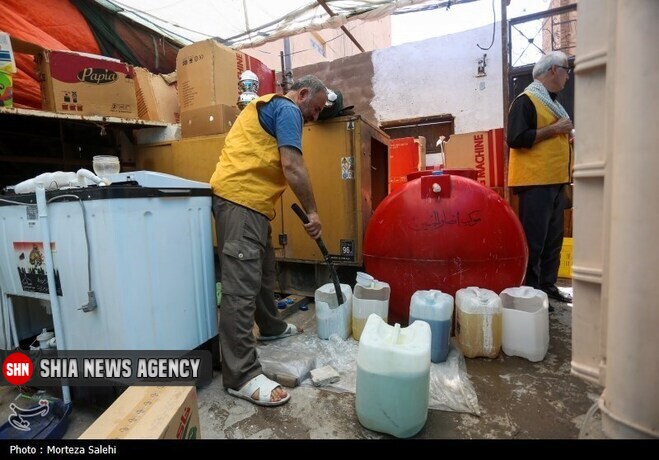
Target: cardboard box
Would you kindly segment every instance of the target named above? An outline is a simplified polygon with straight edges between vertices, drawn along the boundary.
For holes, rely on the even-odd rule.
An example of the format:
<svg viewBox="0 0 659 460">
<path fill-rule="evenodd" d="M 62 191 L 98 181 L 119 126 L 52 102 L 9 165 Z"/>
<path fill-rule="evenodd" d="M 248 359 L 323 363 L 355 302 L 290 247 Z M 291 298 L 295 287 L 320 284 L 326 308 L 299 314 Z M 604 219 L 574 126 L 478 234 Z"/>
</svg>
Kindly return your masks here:
<svg viewBox="0 0 659 460">
<path fill-rule="evenodd" d="M 132 386 L 127 389 L 78 439 L 197 439 L 201 438 L 196 390 L 194 386 Z"/>
<path fill-rule="evenodd" d="M 0 71 L 7 73 L 16 73 L 17 70 L 10 36 L 7 33 L 0 31 Z"/>
<path fill-rule="evenodd" d="M 13 75 L 16 71 L 16 66 L 10 36 L 6 33 L 0 31 L 0 107 L 5 107 L 10 108 L 13 104 Z"/>
<path fill-rule="evenodd" d="M 181 137 L 186 138 L 227 133 L 235 121 L 240 112 L 238 108 L 221 104 L 212 106 L 181 112 Z"/>
<path fill-rule="evenodd" d="M 503 128 L 457 135 L 452 135 L 445 145 L 446 168 L 475 168 L 478 172 L 478 182 L 489 187 L 504 187 L 503 134 Z"/>
<path fill-rule="evenodd" d="M 42 104 L 44 110 L 67 114 L 110 116 L 126 118 L 138 118 L 137 103 L 134 86 L 134 71 L 132 66 L 117 60 L 95 55 L 65 51 L 44 50 L 36 56 L 37 73 L 41 82 Z"/>
<path fill-rule="evenodd" d="M 162 75 L 153 74 L 146 69 L 139 67 L 134 67 L 135 77 L 134 81 L 137 104 L 138 115 L 140 119 L 157 121 L 161 121 L 174 124 L 179 123 L 180 117 L 180 113 L 177 90 L 175 82 L 170 84 Z"/>
<path fill-rule="evenodd" d="M 424 170 L 426 167 L 426 142 L 425 137 L 421 136 L 417 138 L 410 137 L 391 139 L 389 145 L 389 179 L 388 192 L 391 193 L 404 185 L 407 181 L 407 175 L 412 172 Z"/>
<path fill-rule="evenodd" d="M 211 39 L 189 45 L 181 49 L 177 56 L 178 91 L 181 114 L 182 136 L 187 137 L 202 135 L 222 134 L 228 131 L 225 118 L 215 123 L 207 123 L 211 118 L 219 116 L 229 119 L 231 114 L 221 106 L 236 107 L 239 94 L 238 83 L 241 73 L 246 70 L 254 72 L 259 78 L 259 95 L 274 93 L 276 88 L 274 72 L 258 60 L 224 46 Z M 196 129 L 190 126 L 197 125 Z"/>
</svg>

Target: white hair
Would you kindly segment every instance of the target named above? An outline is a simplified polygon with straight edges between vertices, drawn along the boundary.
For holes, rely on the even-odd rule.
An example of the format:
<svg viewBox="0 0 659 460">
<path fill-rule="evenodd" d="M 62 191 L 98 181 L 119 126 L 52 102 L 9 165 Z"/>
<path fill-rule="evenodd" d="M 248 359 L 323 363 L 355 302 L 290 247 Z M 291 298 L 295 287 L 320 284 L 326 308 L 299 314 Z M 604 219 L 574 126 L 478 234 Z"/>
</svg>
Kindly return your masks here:
<svg viewBox="0 0 659 460">
<path fill-rule="evenodd" d="M 548 72 L 553 65 L 560 66 L 566 66 L 568 61 L 566 54 L 561 51 L 553 51 L 541 57 L 536 63 L 533 68 L 532 75 L 534 79 L 538 78 Z"/>
</svg>

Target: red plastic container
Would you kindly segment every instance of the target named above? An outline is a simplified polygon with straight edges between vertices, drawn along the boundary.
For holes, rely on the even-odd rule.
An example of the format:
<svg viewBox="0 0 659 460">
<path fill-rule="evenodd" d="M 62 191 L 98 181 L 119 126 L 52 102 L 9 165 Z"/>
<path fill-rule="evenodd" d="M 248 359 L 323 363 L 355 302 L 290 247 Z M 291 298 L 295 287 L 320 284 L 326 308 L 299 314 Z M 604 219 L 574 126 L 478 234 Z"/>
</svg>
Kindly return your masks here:
<svg viewBox="0 0 659 460">
<path fill-rule="evenodd" d="M 521 285 L 528 260 L 528 249 L 521 224 L 508 203 L 495 192 L 468 178 L 447 174 L 435 175 L 428 172 L 387 197 L 378 207 L 371 218 L 364 238 L 364 260 L 366 272 L 379 280 L 389 283 L 391 290 L 389 309 L 389 323 L 408 324 L 411 296 L 418 290 L 436 289 L 454 296 L 458 289 L 475 286 L 499 292 L 506 288 Z"/>
</svg>

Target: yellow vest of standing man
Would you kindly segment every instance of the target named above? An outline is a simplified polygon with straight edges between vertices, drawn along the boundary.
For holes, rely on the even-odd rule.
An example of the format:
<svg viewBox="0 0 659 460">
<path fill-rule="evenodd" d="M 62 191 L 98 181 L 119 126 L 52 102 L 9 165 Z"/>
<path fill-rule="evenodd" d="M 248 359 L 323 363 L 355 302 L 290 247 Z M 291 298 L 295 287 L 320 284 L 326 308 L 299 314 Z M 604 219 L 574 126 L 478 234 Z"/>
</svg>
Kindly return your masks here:
<svg viewBox="0 0 659 460">
<path fill-rule="evenodd" d="M 227 136 L 215 171 L 209 181 L 215 195 L 258 212 L 271 220 L 275 217 L 274 205 L 284 191 L 287 184 L 283 172 L 276 138 L 267 133 L 262 127 L 258 119 L 258 107 L 268 102 L 274 97 L 285 97 L 273 94 L 269 94 L 256 99 L 246 106 L 240 114 Z"/>
<path fill-rule="evenodd" d="M 508 186 L 542 185 L 571 183 L 572 155 L 568 135 L 564 134 L 555 136 L 535 144 L 531 149 L 510 149 L 508 176 Z M 535 106 L 537 117 L 537 130 L 556 122 L 558 118 L 536 97 L 528 93 L 521 93 L 527 95 Z"/>
</svg>

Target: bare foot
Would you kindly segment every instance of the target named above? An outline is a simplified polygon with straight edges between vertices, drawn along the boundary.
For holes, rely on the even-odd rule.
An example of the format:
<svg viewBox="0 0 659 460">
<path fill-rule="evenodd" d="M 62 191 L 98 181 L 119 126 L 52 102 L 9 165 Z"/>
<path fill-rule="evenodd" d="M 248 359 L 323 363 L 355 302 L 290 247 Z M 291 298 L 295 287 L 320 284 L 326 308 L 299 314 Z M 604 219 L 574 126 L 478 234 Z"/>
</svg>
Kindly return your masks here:
<svg viewBox="0 0 659 460">
<path fill-rule="evenodd" d="M 286 398 L 287 394 L 283 389 L 281 386 L 279 386 L 272 390 L 271 394 L 270 399 L 272 402 L 276 402 Z M 260 390 L 258 389 L 252 394 L 251 398 L 257 401 L 259 400 L 260 393 Z"/>
</svg>

